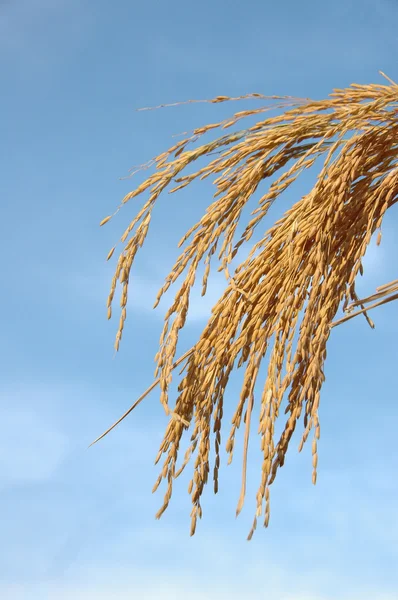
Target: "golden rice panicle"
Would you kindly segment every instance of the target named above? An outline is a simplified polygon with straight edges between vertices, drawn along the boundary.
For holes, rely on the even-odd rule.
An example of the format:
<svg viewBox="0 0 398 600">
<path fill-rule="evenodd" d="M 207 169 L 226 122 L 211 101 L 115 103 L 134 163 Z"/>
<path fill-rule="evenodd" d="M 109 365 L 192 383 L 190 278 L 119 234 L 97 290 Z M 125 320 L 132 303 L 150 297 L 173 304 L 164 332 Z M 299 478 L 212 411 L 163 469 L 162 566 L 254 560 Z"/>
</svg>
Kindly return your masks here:
<svg viewBox="0 0 398 600">
<path fill-rule="evenodd" d="M 145 240 L 157 198 L 167 188 L 176 191 L 196 180 L 214 176 L 215 195 L 202 218 L 187 232 L 178 246 L 185 246 L 159 292 L 154 306 L 185 270 L 186 275 L 166 315 L 156 360 L 155 382 L 102 437 L 112 429 L 158 384 L 160 388 L 160 401 L 170 418 L 156 461 L 165 458 L 154 491 L 164 479 L 168 482 L 163 504 L 157 515 L 158 519 L 170 503 L 173 482 L 193 459 L 193 473 L 188 489 L 192 501 L 191 536 L 195 533 L 198 518 L 202 517 L 201 497 L 211 471 L 215 493 L 218 487 L 224 393 L 234 366 L 244 367 L 244 378 L 226 447 L 231 462 L 237 430 L 245 423 L 241 490 L 236 513 L 240 513 L 245 499 L 248 446 L 255 397 L 254 390 L 262 361 L 269 350 L 267 376 L 261 396 L 258 432 L 262 458 L 261 479 L 256 498 L 256 512 L 249 538 L 253 535 L 261 514 L 267 527 L 270 519 L 270 487 L 283 463 L 298 421 L 303 423 L 299 452 L 312 431 L 312 482 L 316 483 L 320 434 L 319 409 L 327 342 L 333 327 L 361 313 L 373 327 L 366 310 L 398 298 L 398 280 L 380 287 L 374 295 L 360 301 L 355 292 L 355 281 L 372 234 L 381 227 L 385 212 L 398 200 L 398 86 L 388 78 L 389 85 L 357 85 L 334 91 L 328 98 L 318 101 L 254 94 L 245 97 L 274 101 L 259 109 L 238 112 L 224 121 L 198 128 L 188 137 L 151 161 L 156 171 L 122 200 L 122 205 L 148 190 L 149 198 L 121 236 L 124 247 L 119 257 L 108 300 L 109 318 L 117 284 L 121 286 L 121 313 L 115 346 L 118 350 L 125 322 L 130 271 L 139 248 Z M 190 294 L 199 265 L 205 263 L 201 294 L 205 294 L 212 260 L 215 252 L 227 279 L 226 289 L 213 308 L 210 319 L 193 347 L 182 358 L 175 360 L 179 335 L 187 318 Z M 298 201 L 269 229 L 231 276 L 229 265 L 243 243 L 248 241 L 274 201 L 307 169 L 320 157 L 324 162 L 313 189 Z M 212 129 L 226 129 L 250 115 L 262 115 L 256 125 L 190 149 L 186 148 Z M 276 173 L 276 179 L 266 188 L 239 241 L 234 240 L 241 213 L 257 188 Z M 168 393 L 174 369 L 185 360 L 174 409 L 170 410 Z M 180 467 L 176 468 L 181 439 L 187 428 L 192 428 L 190 444 Z M 182 174 L 187 166 L 205 156 L 210 161 L 192 174 Z M 287 419 L 280 438 L 275 440 L 275 423 L 282 410 Z M 341 320 L 333 320 L 342 302 L 346 313 Z M 273 118 L 264 114 L 275 106 L 283 111 Z M 217 103 L 240 99 L 218 96 L 209 102 Z M 214 440 L 215 461 L 211 466 L 212 436 Z"/>
</svg>

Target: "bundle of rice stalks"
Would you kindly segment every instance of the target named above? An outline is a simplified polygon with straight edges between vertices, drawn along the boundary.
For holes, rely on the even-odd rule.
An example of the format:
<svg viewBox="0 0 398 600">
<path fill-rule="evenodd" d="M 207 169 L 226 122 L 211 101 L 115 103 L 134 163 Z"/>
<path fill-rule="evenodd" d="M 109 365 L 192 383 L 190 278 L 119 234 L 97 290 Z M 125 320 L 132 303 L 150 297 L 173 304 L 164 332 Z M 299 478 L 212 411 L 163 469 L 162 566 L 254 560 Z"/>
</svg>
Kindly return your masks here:
<svg viewBox="0 0 398 600">
<path fill-rule="evenodd" d="M 398 85 L 386 77 L 390 85 L 355 85 L 333 91 L 327 99 L 319 101 L 253 94 L 241 98 L 269 99 L 270 106 L 235 113 L 229 120 L 200 128 L 152 161 L 156 171 L 123 199 L 121 206 L 148 190 L 149 198 L 120 238 L 125 245 L 119 257 L 108 300 L 109 318 L 117 284 L 121 285 L 121 315 L 115 345 L 118 350 L 125 322 L 129 277 L 137 251 L 144 243 L 156 201 L 163 190 L 174 184 L 172 192 L 185 187 L 196 179 L 216 175 L 214 201 L 178 244 L 185 247 L 158 294 L 155 307 L 171 284 L 187 269 L 186 276 L 167 314 L 161 336 L 154 383 L 100 439 L 118 424 L 156 385 L 160 385 L 160 401 L 170 419 L 155 463 L 164 455 L 164 464 L 154 489 L 166 478 L 168 488 L 157 518 L 165 511 L 172 495 L 173 483 L 195 453 L 193 474 L 189 487 L 193 505 L 191 535 L 195 532 L 197 518 L 202 516 L 201 497 L 212 467 L 215 493 L 218 487 L 224 392 L 235 363 L 244 367 L 244 380 L 226 447 L 231 462 L 236 432 L 243 420 L 245 426 L 241 492 L 236 513 L 241 511 L 245 497 L 247 452 L 256 383 L 263 357 L 269 351 L 267 378 L 261 394 L 259 432 L 262 457 L 262 473 L 257 495 L 257 508 L 249 539 L 256 528 L 257 518 L 264 513 L 264 526 L 269 525 L 269 489 L 285 459 L 288 446 L 298 421 L 304 423 L 299 452 L 313 429 L 312 454 L 313 484 L 317 476 L 317 443 L 321 435 L 318 414 L 327 341 L 334 326 L 362 312 L 372 327 L 365 304 L 377 300 L 373 306 L 398 298 L 398 281 L 378 289 L 374 296 L 360 301 L 355 293 L 355 281 L 372 234 L 381 227 L 384 214 L 398 200 Z M 198 266 L 204 259 L 203 295 L 206 291 L 211 259 L 216 252 L 228 283 L 197 343 L 183 356 L 175 361 L 179 333 L 186 322 L 190 293 Z M 273 203 L 307 169 L 321 156 L 323 165 L 313 189 L 284 214 L 253 248 L 231 277 L 228 266 L 244 242 L 249 240 Z M 188 144 L 199 140 L 208 130 L 227 128 L 252 115 L 260 115 L 276 105 L 284 110 L 279 116 L 263 117 L 253 126 L 188 150 Z M 234 237 L 243 208 L 261 183 L 275 175 L 279 175 L 264 191 L 241 238 L 234 245 Z M 174 368 L 185 361 L 173 411 L 169 406 L 169 389 Z M 177 462 L 182 435 L 192 426 L 191 442 L 180 467 Z M 201 157 L 210 157 L 208 164 L 192 174 L 182 174 L 186 167 Z M 284 429 L 277 441 L 274 435 L 275 422 L 282 408 L 287 417 Z M 211 430 L 214 434 L 215 462 L 210 466 Z M 347 313 L 340 321 L 333 321 L 342 302 Z M 208 102 L 216 103 L 241 99 L 220 96 Z"/>
</svg>

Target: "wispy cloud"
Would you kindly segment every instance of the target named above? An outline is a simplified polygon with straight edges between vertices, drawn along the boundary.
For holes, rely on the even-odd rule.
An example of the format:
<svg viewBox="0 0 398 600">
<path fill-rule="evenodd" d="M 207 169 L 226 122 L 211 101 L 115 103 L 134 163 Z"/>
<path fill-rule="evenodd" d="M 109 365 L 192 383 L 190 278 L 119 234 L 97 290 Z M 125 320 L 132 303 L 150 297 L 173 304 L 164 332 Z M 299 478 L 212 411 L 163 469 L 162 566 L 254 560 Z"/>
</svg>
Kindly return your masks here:
<svg viewBox="0 0 398 600">
<path fill-rule="evenodd" d="M 3 498 L 8 498 L 11 520 L 4 531 L 9 541 L 0 562 L 8 570 L 1 573 L 0 596 L 12 600 L 40 600 L 44 597 L 94 599 L 111 597 L 120 600 L 134 596 L 177 600 L 185 598 L 262 598 L 265 588 L 270 599 L 359 600 L 394 600 L 389 581 L 372 591 L 372 572 L 358 585 L 357 576 L 362 561 L 371 560 L 372 552 L 379 552 L 381 562 L 376 569 L 383 570 L 383 554 L 395 561 L 398 531 L 392 524 L 394 519 L 396 484 L 388 472 L 391 461 L 379 467 L 376 458 L 354 472 L 349 461 L 344 469 L 331 470 L 323 460 L 328 452 L 327 438 L 322 445 L 320 475 L 316 489 L 310 485 L 309 465 L 293 452 L 272 494 L 273 512 L 270 529 L 266 532 L 258 531 L 251 544 L 245 542 L 249 520 L 244 515 L 227 530 L 226 521 L 231 518 L 240 466 L 239 458 L 230 466 L 217 502 L 204 501 L 205 520 L 199 524 L 195 539 L 188 536 L 189 496 L 177 492 L 166 515 L 157 523 L 152 516 L 161 503 L 162 491 L 151 498 L 150 491 L 158 471 L 152 464 L 166 419 L 159 409 L 143 430 L 131 420 L 106 440 L 88 451 L 83 449 L 88 418 L 101 422 L 112 409 L 103 403 L 97 389 L 63 382 L 45 387 L 29 381 L 8 399 L 28 416 L 23 420 L 15 410 L 9 410 L 6 425 L 17 439 L 17 444 L 6 434 L 2 455 L 9 456 L 7 469 L 2 469 Z M 247 502 L 251 511 L 258 475 L 253 462 L 249 471 Z M 355 565 L 344 569 L 340 544 L 350 556 L 357 552 Z M 373 443 L 379 445 L 383 433 L 373 435 Z M 368 557 L 366 547 L 371 540 L 374 548 Z M 374 504 L 382 509 L 374 520 Z M 348 434 L 342 431 L 340 441 L 344 445 Z M 379 474 L 369 481 L 368 471 Z M 226 398 L 227 405 L 232 399 L 231 389 Z M 65 398 L 70 399 L 67 412 Z M 17 481 L 25 486 L 14 486 Z M 198 579 L 198 573 L 207 573 Z"/>
<path fill-rule="evenodd" d="M 144 313 L 158 320 L 163 320 L 165 312 L 173 302 L 175 296 L 185 276 L 184 274 L 173 284 L 162 298 L 155 310 L 153 308 L 158 293 L 164 282 L 170 268 L 165 265 L 171 263 L 164 254 L 161 258 L 155 254 L 150 253 L 146 257 L 145 266 L 134 266 L 131 270 L 128 309 L 134 314 Z M 65 290 L 72 290 L 77 303 L 85 300 L 98 306 L 105 306 L 113 274 L 108 264 L 106 268 L 87 269 L 86 273 L 64 273 L 55 283 Z M 201 295 L 204 268 L 203 263 L 198 269 L 194 286 L 191 291 L 187 321 L 187 325 L 194 325 L 207 321 L 211 314 L 212 309 L 227 288 L 227 281 L 224 272 L 218 272 L 219 262 L 213 261 L 205 296 Z M 248 244 L 241 248 L 237 256 L 233 259 L 229 268 L 229 274 L 233 276 L 235 268 L 247 258 L 252 247 Z M 114 311 L 117 315 L 120 289 L 120 285 L 115 294 Z"/>
<path fill-rule="evenodd" d="M 50 479 L 68 451 L 69 441 L 59 424 L 48 413 L 44 408 L 40 409 L 39 399 L 32 389 L 27 397 L 17 386 L 14 388 L 2 390 L 2 397 L 5 406 L 2 411 L 2 434 L 0 438 L 0 487 L 7 485 L 43 482 Z"/>
</svg>

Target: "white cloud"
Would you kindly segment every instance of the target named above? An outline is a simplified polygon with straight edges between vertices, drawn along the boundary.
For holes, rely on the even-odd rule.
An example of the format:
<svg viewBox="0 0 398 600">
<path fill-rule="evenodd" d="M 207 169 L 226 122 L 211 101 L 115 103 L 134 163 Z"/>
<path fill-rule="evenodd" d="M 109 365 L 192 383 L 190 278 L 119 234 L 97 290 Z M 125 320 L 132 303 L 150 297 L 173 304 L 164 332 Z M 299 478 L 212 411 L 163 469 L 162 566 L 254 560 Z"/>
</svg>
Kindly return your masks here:
<svg viewBox="0 0 398 600">
<path fill-rule="evenodd" d="M 372 278 L 379 277 L 382 273 L 386 258 L 386 249 L 385 245 L 377 246 L 376 242 L 377 236 L 377 232 L 372 238 L 365 255 L 363 261 L 364 272 L 367 276 Z"/>
<path fill-rule="evenodd" d="M 51 418 L 35 406 L 35 397 L 31 398 L 32 406 L 27 406 L 22 400 L 20 394 L 11 394 L 3 392 L 2 397 L 9 402 L 9 408 L 2 409 L 2 434 L 0 438 L 0 486 L 17 483 L 31 483 L 49 480 L 68 451 L 68 438 L 51 419 Z"/>
<path fill-rule="evenodd" d="M 209 506 L 204 507 L 205 516 L 194 538 L 189 538 L 189 498 L 176 490 L 168 513 L 159 523 L 153 520 L 153 504 L 161 505 L 162 492 L 150 497 L 154 469 L 147 469 L 158 449 L 152 446 L 156 437 L 151 427 L 160 427 L 156 417 L 145 430 L 135 426 L 120 430 L 103 443 L 78 458 L 62 476 L 64 498 L 53 505 L 51 485 L 45 486 L 36 500 L 18 496 L 15 504 L 6 509 L 13 519 L 13 537 L 6 550 L 7 577 L 0 577 L 0 596 L 12 600 L 40 600 L 44 598 L 87 600 L 146 598 L 165 600 L 199 599 L 336 600 L 397 600 L 377 572 L 365 574 L 363 581 L 355 581 L 365 552 L 375 555 L 380 547 L 394 559 L 398 531 L 390 525 L 394 515 L 396 485 L 387 472 L 394 458 L 376 471 L 376 460 L 368 461 L 360 472 L 347 462 L 344 468 L 329 472 L 321 467 L 316 489 L 300 476 L 311 468 L 297 457 L 287 463 L 271 498 L 273 514 L 269 531 L 259 530 L 251 543 L 246 543 L 248 524 L 246 517 L 233 522 L 233 505 L 236 499 L 223 489 L 221 503 L 227 502 L 231 529 L 227 529 L 227 518 L 218 520 Z M 27 435 L 20 478 L 27 478 L 31 468 L 37 481 L 46 477 L 49 484 L 62 454 L 53 435 L 68 440 L 71 425 L 61 418 L 68 398 L 72 397 L 71 413 L 79 406 L 79 435 L 72 441 L 76 445 L 84 425 L 94 408 L 95 393 L 85 394 L 86 403 L 71 388 L 60 383 L 51 390 L 28 385 L 10 398 L 10 405 L 19 405 L 22 413 L 31 401 L 33 407 L 25 420 L 18 421 L 18 414 L 11 410 L 6 425 L 6 446 L 1 448 L 2 456 L 14 453 Z M 100 419 L 111 409 L 95 398 L 95 407 Z M 40 436 L 48 445 L 40 447 L 32 466 L 29 461 Z M 236 482 L 240 459 L 229 468 L 229 477 Z M 380 507 L 378 520 L 372 521 L 374 504 Z M 35 503 L 50 502 L 47 510 L 38 510 Z M 10 441 L 20 428 L 19 443 Z M 297 519 L 295 529 L 289 533 L 292 521 Z M 248 500 L 255 498 L 248 485 Z M 369 482 L 369 472 L 379 473 Z M 347 568 L 341 560 L 344 553 L 347 557 Z M 372 589 L 369 581 L 380 584 Z M 25 506 L 29 515 L 22 515 Z M 17 573 L 13 581 L 10 572 Z"/>
<path fill-rule="evenodd" d="M 366 588 L 359 580 L 354 593 L 349 589 L 345 591 L 343 583 L 337 593 L 327 590 L 327 579 L 333 577 L 331 570 L 326 567 L 326 575 L 323 585 L 317 571 L 308 566 L 302 574 L 298 573 L 293 564 L 277 565 L 265 550 L 263 559 L 247 560 L 247 554 L 240 549 L 239 562 L 237 552 L 230 552 L 227 547 L 218 548 L 232 558 L 231 567 L 235 569 L 219 568 L 216 561 L 208 570 L 202 569 L 203 563 L 197 553 L 206 552 L 213 540 L 206 540 L 206 545 L 190 550 L 184 562 L 176 561 L 172 568 L 166 569 L 160 565 L 149 565 L 144 568 L 138 568 L 134 565 L 126 566 L 109 565 L 100 570 L 90 565 L 85 565 L 77 577 L 70 578 L 66 581 L 4 585 L 0 586 L 0 595 L 8 600 L 40 600 L 44 598 L 56 598 L 60 600 L 125 600 L 136 598 L 152 600 L 239 600 L 319 600 L 397 600 L 398 595 L 392 591 L 385 591 L 379 588 Z M 338 582 L 338 573 L 334 575 Z"/>
<path fill-rule="evenodd" d="M 138 313 L 143 313 L 162 321 L 166 312 L 173 302 L 175 296 L 185 277 L 184 272 L 180 277 L 168 290 L 155 310 L 153 308 L 157 295 L 169 272 L 171 266 L 166 266 L 169 262 L 165 256 L 161 261 L 158 257 L 148 255 L 144 267 L 136 265 L 132 268 L 129 286 L 129 296 L 127 310 L 133 318 Z M 113 273 L 114 264 L 98 268 L 93 268 L 87 264 L 87 273 L 62 273 L 62 277 L 57 283 L 67 290 L 70 301 L 74 300 L 71 291 L 79 303 L 82 297 L 92 303 L 105 307 Z M 187 325 L 205 324 L 211 314 L 211 310 L 224 292 L 227 286 L 227 281 L 224 273 L 216 272 L 220 264 L 215 259 L 212 263 L 205 296 L 201 296 L 204 267 L 202 263 L 198 269 L 195 283 L 191 291 L 187 321 Z M 229 272 L 232 277 L 236 267 L 246 259 L 251 249 L 250 243 L 240 249 L 238 254 L 232 261 Z M 115 295 L 113 312 L 116 318 L 119 308 L 120 284 Z"/>
</svg>

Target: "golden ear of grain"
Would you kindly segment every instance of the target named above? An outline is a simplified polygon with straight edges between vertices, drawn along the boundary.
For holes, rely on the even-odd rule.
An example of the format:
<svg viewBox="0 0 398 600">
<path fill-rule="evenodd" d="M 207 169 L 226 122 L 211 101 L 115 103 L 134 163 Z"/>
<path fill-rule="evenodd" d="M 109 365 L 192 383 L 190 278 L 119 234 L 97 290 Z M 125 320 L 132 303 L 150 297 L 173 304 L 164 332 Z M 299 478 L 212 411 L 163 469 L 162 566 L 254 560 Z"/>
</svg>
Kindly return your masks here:
<svg viewBox="0 0 398 600">
<path fill-rule="evenodd" d="M 100 222 L 100 227 L 106 224 L 112 217 L 111 215 L 106 217 Z"/>
<path fill-rule="evenodd" d="M 106 258 L 107 261 L 111 259 L 110 258 L 113 256 L 115 249 L 115 247 L 113 247 L 109 252 L 107 256 L 107 260 Z"/>
<path fill-rule="evenodd" d="M 155 306 L 174 281 L 186 274 L 165 319 L 156 356 L 155 382 L 98 441 L 124 419 L 156 385 L 160 385 L 160 399 L 169 420 L 156 461 L 165 458 L 155 488 L 166 478 L 168 488 L 158 518 L 166 509 L 172 496 L 172 483 L 196 453 L 189 489 L 192 503 L 191 536 L 202 513 L 200 502 L 211 467 L 211 447 L 214 442 L 215 462 L 213 471 L 214 491 L 218 490 L 219 455 L 225 390 L 234 367 L 244 369 L 244 378 L 226 448 L 232 462 L 236 434 L 242 422 L 245 428 L 241 491 L 236 514 L 240 513 L 245 499 L 250 423 L 255 400 L 254 390 L 263 358 L 267 356 L 267 376 L 261 396 L 258 432 L 262 456 L 261 479 L 256 498 L 256 516 L 248 538 L 252 537 L 265 502 L 264 526 L 268 526 L 270 515 L 270 487 L 283 464 L 296 426 L 301 423 L 303 429 L 299 452 L 314 428 L 312 447 L 312 482 L 316 484 L 320 430 L 318 414 L 328 339 L 334 327 L 362 313 L 372 328 L 367 311 L 398 298 L 398 280 L 379 287 L 371 297 L 359 299 L 355 290 L 356 276 L 362 272 L 362 261 L 373 234 L 379 229 L 377 244 L 381 241 L 381 225 L 387 210 L 398 201 L 397 120 L 398 85 L 385 76 L 391 85 L 354 85 L 342 90 L 335 90 L 322 101 L 250 94 L 244 98 L 266 99 L 269 103 L 257 110 L 237 112 L 223 121 L 196 129 L 191 137 L 186 138 L 143 167 L 155 165 L 155 172 L 122 200 L 122 205 L 148 190 L 149 197 L 122 235 L 124 246 L 117 265 L 108 300 L 109 317 L 117 285 L 122 284 L 121 313 L 115 346 L 118 350 L 125 319 L 130 270 L 149 229 L 152 211 L 160 194 L 168 188 L 180 189 L 195 181 L 214 176 L 215 196 L 202 218 L 183 237 L 179 246 L 185 246 L 157 296 Z M 180 359 L 175 360 L 179 336 L 188 316 L 190 293 L 200 264 L 206 264 L 201 288 L 205 294 L 210 272 L 210 262 L 215 253 L 228 282 L 197 342 Z M 274 202 L 319 159 L 323 161 L 317 180 L 311 191 L 290 208 L 252 248 L 247 259 L 230 276 L 230 264 L 243 243 L 248 242 Z M 189 150 L 185 147 L 217 128 L 223 130 L 254 114 L 262 115 L 255 125 L 220 137 Z M 239 240 L 235 234 L 244 210 L 258 187 L 271 179 L 272 183 L 266 187 Z M 175 407 L 169 408 L 169 390 L 174 369 L 183 362 Z M 190 428 L 190 444 L 180 469 L 176 468 L 181 439 Z M 209 162 L 192 173 L 184 174 L 189 164 L 207 157 Z M 275 434 L 275 424 L 280 413 L 287 418 L 279 440 Z M 205 102 L 217 103 L 240 99 L 219 96 Z M 275 107 L 282 113 L 271 117 L 264 114 Z M 334 320 L 341 304 L 345 313 L 341 319 Z"/>
</svg>

